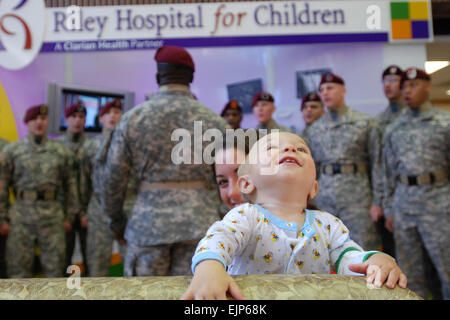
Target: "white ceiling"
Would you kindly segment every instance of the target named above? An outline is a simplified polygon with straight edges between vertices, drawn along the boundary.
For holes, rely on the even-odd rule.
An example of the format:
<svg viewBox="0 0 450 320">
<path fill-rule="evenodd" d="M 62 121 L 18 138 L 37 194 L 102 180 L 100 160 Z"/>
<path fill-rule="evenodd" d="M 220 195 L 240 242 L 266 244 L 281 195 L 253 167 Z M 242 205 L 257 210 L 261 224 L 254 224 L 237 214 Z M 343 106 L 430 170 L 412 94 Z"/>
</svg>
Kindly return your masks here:
<svg viewBox="0 0 450 320">
<path fill-rule="evenodd" d="M 432 87 L 431 100 L 448 100 L 450 103 L 450 96 L 446 94 L 446 90 L 450 90 L 450 66 L 448 66 L 435 72 L 431 75 L 433 88 Z M 433 43 L 427 44 L 427 60 L 431 60 L 450 61 L 450 36 L 435 36 Z"/>
</svg>

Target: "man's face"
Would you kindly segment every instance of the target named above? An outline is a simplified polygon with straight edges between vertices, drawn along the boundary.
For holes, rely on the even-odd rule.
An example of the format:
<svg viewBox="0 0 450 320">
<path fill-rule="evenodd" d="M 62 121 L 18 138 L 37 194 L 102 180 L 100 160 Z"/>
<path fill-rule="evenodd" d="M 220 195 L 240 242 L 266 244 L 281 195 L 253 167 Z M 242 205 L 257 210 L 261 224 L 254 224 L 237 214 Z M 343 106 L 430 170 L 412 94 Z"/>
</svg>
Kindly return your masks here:
<svg viewBox="0 0 450 320">
<path fill-rule="evenodd" d="M 428 100 L 431 90 L 431 82 L 426 80 L 418 79 L 414 79 L 412 80 L 408 80 L 404 81 L 402 90 L 402 94 L 405 102 L 408 106 L 414 109 L 418 108 L 422 104 Z"/>
<path fill-rule="evenodd" d="M 27 122 L 27 126 L 30 133 L 36 136 L 41 136 L 45 135 L 49 123 L 48 116 L 46 115 L 38 115 L 36 118 Z"/>
<path fill-rule="evenodd" d="M 272 119 L 272 115 L 276 109 L 274 104 L 273 102 L 265 101 L 259 101 L 254 105 L 253 109 L 253 113 L 257 119 L 259 123 L 266 123 L 270 120 Z"/>
<path fill-rule="evenodd" d="M 68 131 L 74 133 L 79 133 L 83 131 L 85 126 L 86 118 L 85 114 L 82 112 L 76 112 L 65 118 L 67 125 L 68 123 Z"/>
<path fill-rule="evenodd" d="M 335 110 L 345 104 L 345 97 L 346 91 L 345 87 L 341 84 L 335 83 L 324 83 L 320 86 L 319 91 L 321 99 L 326 107 L 330 110 Z"/>
<path fill-rule="evenodd" d="M 304 104 L 304 105 L 302 110 L 301 110 L 303 118 L 307 126 L 311 124 L 322 116 L 325 112 L 322 103 L 317 101 L 309 101 Z"/>
<path fill-rule="evenodd" d="M 224 118 L 227 122 L 232 128 L 232 129 L 236 129 L 240 127 L 240 125 L 242 118 L 242 114 L 237 110 L 233 109 L 229 109 L 225 112 L 224 117 Z"/>
<path fill-rule="evenodd" d="M 383 90 L 385 95 L 389 100 L 394 102 L 398 100 L 401 96 L 401 92 L 400 83 L 401 77 L 397 75 L 388 75 L 383 78 Z"/>
<path fill-rule="evenodd" d="M 122 116 L 122 110 L 118 108 L 112 107 L 99 119 L 102 124 L 105 130 L 106 129 L 113 129 L 120 120 Z"/>
</svg>

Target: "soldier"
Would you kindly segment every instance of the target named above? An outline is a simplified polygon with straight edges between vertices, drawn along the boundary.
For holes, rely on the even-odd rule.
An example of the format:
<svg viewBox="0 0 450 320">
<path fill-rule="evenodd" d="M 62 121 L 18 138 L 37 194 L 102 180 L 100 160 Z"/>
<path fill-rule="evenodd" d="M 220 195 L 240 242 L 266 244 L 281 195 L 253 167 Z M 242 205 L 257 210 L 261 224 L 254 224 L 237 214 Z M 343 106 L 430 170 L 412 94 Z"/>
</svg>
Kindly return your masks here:
<svg viewBox="0 0 450 320">
<path fill-rule="evenodd" d="M 390 65 L 384 70 L 382 74 L 383 90 L 385 95 L 389 102 L 389 104 L 384 111 L 376 116 L 377 121 L 382 137 L 387 126 L 394 121 L 404 107 L 405 105 L 402 98 L 400 85 L 403 72 L 397 65 Z M 395 246 L 392 232 L 394 231 L 386 229 L 384 216 L 382 212 L 378 212 L 379 215 L 372 216 L 372 220 L 377 223 L 377 229 L 378 233 L 381 237 L 383 251 L 394 257 L 395 257 Z"/>
<path fill-rule="evenodd" d="M 315 204 L 321 209 L 332 213 L 340 217 L 349 228 L 355 241 L 362 244 L 364 248 L 377 249 L 377 239 L 375 226 L 370 217 L 370 210 L 381 210 L 382 187 L 379 133 L 373 118 L 360 112 L 350 109 L 345 102 L 345 85 L 342 78 L 329 72 L 322 75 L 319 87 L 321 98 L 328 110 L 326 114 L 312 124 L 308 130 L 307 137 L 312 154 L 318 168 L 319 193 L 315 200 Z"/>
<path fill-rule="evenodd" d="M 272 129 L 279 129 L 277 130 L 282 131 L 293 132 L 290 128 L 283 126 L 278 125 L 272 117 L 276 109 L 273 96 L 270 93 L 262 91 L 262 92 L 257 93 L 253 96 L 251 104 L 253 113 L 259 122 L 256 129 L 267 129 L 269 134 Z"/>
<path fill-rule="evenodd" d="M 302 114 L 303 119 L 305 123 L 305 128 L 300 135 L 305 138 L 307 131 L 311 124 L 317 120 L 325 114 L 325 112 L 323 104 L 318 93 L 314 92 L 309 92 L 311 93 L 306 94 L 302 99 L 300 110 Z"/>
<path fill-rule="evenodd" d="M 154 276 L 190 274 L 190 266 L 197 242 L 208 228 L 210 223 L 216 220 L 220 202 L 214 185 L 212 167 L 204 163 L 180 162 L 172 157 L 176 149 L 172 134 L 177 130 L 188 137 L 189 143 L 194 135 L 194 121 L 201 121 L 202 129 L 216 128 L 223 132 L 228 126 L 225 120 L 193 98 L 190 92 L 189 84 L 193 81 L 194 63 L 190 55 L 185 49 L 175 46 L 163 46 L 156 51 L 158 92 L 147 101 L 127 112 L 115 129 L 107 157 L 102 203 L 111 220 L 110 226 L 119 238 L 123 235 L 126 219 L 121 209 L 126 190 L 130 170 L 135 169 L 139 186 L 136 202 L 125 230 L 125 238 L 127 242 L 127 250 L 124 269 L 124 276 Z"/>
<path fill-rule="evenodd" d="M 3 234 L 8 234 L 7 251 L 7 263 L 8 275 L 13 278 L 31 277 L 34 257 L 34 244 L 36 239 L 40 248 L 43 271 L 47 277 L 62 277 L 65 253 L 65 244 L 64 233 L 70 231 L 75 215 L 79 212 L 78 194 L 74 164 L 75 155 L 67 148 L 55 141 L 48 139 L 46 135 L 48 124 L 48 108 L 45 104 L 28 108 L 24 120 L 28 127 L 29 133 L 27 137 L 16 142 L 10 143 L 3 149 L 0 182 L 2 187 L 0 191 L 0 228 Z M 9 187 L 13 188 L 17 200 L 9 207 Z"/>
<path fill-rule="evenodd" d="M 429 99 L 431 88 L 430 76 L 424 71 L 416 68 L 408 68 L 402 77 L 402 94 L 407 107 L 403 109 L 397 119 L 386 128 L 383 144 L 383 166 L 385 173 L 384 213 L 388 228 L 393 228 L 398 262 L 408 278 L 409 287 L 420 295 L 425 296 L 426 289 L 425 272 L 426 256 L 429 256 L 439 275 L 444 299 L 450 299 L 450 252 L 449 248 L 450 238 L 449 234 L 450 226 L 450 186 L 449 179 L 450 157 L 450 115 L 433 107 Z"/>
<path fill-rule="evenodd" d="M 101 209 L 100 197 L 102 190 L 102 177 L 104 169 L 104 164 L 99 158 L 105 143 L 109 140 L 114 128 L 121 118 L 123 108 L 121 99 L 116 99 L 102 106 L 99 113 L 99 119 L 102 126 L 102 134 L 84 143 L 79 153 L 81 166 L 80 191 L 80 196 L 86 213 L 89 226 L 87 233 L 87 247 L 89 272 L 89 276 L 100 277 L 108 277 L 113 244 L 114 239 L 114 235 L 109 227 L 108 216 Z M 120 248 L 121 256 L 124 257 L 124 243 L 120 243 Z"/>
<path fill-rule="evenodd" d="M 77 154 L 76 165 L 77 182 L 79 186 L 79 178 L 80 178 L 78 154 L 81 147 L 86 140 L 84 133 L 84 129 L 87 111 L 84 105 L 80 100 L 67 108 L 65 112 L 65 120 L 68 125 L 66 133 L 56 139 L 58 141 L 73 151 L 76 156 Z M 72 256 L 75 248 L 76 232 L 78 234 L 85 272 L 85 274 L 88 274 L 88 269 L 86 250 L 87 223 L 86 212 L 82 210 L 79 215 L 76 216 L 71 231 L 66 233 L 66 261 L 64 270 L 67 270 L 67 267 L 72 264 Z"/>
<path fill-rule="evenodd" d="M 6 262 L 5 258 L 6 248 L 7 235 L 4 235 L 0 233 L 0 278 L 5 278 L 7 277 L 6 268 Z M 9 141 L 3 140 L 5 139 L 0 138 L 0 159 L 2 158 L 1 153 L 3 147 L 7 145 Z M 0 163 L 0 171 L 1 169 L 1 161 Z M 1 186 L 0 184 L 0 188 L 1 190 Z"/>
<path fill-rule="evenodd" d="M 237 100 L 230 100 L 224 107 L 221 113 L 221 117 L 223 117 L 231 127 L 233 129 L 239 129 L 242 118 L 243 111 L 242 107 Z"/>
</svg>

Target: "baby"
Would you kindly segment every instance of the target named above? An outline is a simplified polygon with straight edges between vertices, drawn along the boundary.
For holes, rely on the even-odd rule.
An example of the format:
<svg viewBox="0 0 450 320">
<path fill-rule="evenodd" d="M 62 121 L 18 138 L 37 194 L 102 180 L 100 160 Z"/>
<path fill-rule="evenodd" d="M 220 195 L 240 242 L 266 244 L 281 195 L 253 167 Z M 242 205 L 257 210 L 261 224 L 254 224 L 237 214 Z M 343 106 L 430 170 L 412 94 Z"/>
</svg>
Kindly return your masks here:
<svg viewBox="0 0 450 320">
<path fill-rule="evenodd" d="M 304 140 L 295 134 L 284 132 L 265 135 L 251 149 L 246 161 L 240 167 L 238 173 L 238 183 L 240 190 L 249 202 L 233 208 L 222 220 L 213 224 L 198 245 L 192 262 L 193 280 L 181 299 L 225 299 L 227 290 L 235 300 L 245 298 L 230 275 L 282 273 L 291 274 L 329 274 L 332 269 L 339 274 L 365 274 L 368 282 L 380 288 L 385 281 L 387 287 L 392 288 L 398 283 L 400 287 L 405 288 L 408 281 L 393 258 L 386 254 L 375 251 L 364 251 L 360 246 L 350 239 L 349 232 L 341 220 L 326 212 L 306 209 L 308 200 L 314 198 L 318 191 L 315 166 L 310 150 Z"/>
</svg>

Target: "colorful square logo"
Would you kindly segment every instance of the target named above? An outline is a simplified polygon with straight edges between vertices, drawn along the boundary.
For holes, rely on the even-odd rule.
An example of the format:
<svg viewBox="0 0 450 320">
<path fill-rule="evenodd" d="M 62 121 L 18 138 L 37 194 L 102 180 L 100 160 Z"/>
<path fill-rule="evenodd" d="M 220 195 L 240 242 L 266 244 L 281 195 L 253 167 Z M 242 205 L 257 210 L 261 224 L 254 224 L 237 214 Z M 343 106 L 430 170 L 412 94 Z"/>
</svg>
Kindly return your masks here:
<svg viewBox="0 0 450 320">
<path fill-rule="evenodd" d="M 391 21 L 392 39 L 394 40 L 409 39 L 424 39 L 429 38 L 429 17 L 428 2 L 424 1 L 418 1 L 416 2 L 391 2 L 390 6 L 391 8 Z"/>
</svg>

